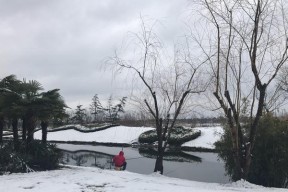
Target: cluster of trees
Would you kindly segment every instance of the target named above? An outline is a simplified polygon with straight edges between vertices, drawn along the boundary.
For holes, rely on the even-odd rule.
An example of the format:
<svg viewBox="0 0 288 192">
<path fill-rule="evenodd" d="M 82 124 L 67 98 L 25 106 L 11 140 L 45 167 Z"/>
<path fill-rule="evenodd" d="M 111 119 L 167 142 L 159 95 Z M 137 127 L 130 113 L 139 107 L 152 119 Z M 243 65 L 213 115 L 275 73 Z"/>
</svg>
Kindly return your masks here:
<svg viewBox="0 0 288 192">
<path fill-rule="evenodd" d="M 158 152 L 154 171 L 163 172 L 163 155 L 169 139 L 171 131 L 174 127 L 180 113 L 185 109 L 193 110 L 191 103 L 193 94 L 198 94 L 207 90 L 208 85 L 213 97 L 208 97 L 214 106 L 216 111 L 221 109 L 221 113 L 225 116 L 230 135 L 230 144 L 235 171 L 235 179 L 247 179 L 255 150 L 259 125 L 264 112 L 272 110 L 280 95 L 274 80 L 283 66 L 287 64 L 288 54 L 288 36 L 286 10 L 286 4 L 280 0 L 263 0 L 249 1 L 227 0 L 202 0 L 195 1 L 205 25 L 195 24 L 196 28 L 191 30 L 191 36 L 185 37 L 183 43 L 179 43 L 174 46 L 175 50 L 171 60 L 167 56 L 165 47 L 154 31 L 157 22 L 149 26 L 142 20 L 140 33 L 132 34 L 134 43 L 131 49 L 134 54 L 122 54 L 117 52 L 111 60 L 119 71 L 127 70 L 134 73 L 136 78 L 142 83 L 143 90 L 142 97 L 138 101 L 154 120 L 157 132 Z M 191 47 L 197 49 L 192 52 Z M 284 81 L 287 76 L 284 72 Z M 197 35 L 197 29 L 201 31 Z M 204 74 L 208 75 L 203 79 Z M 246 113 L 243 115 L 243 108 Z"/>
<path fill-rule="evenodd" d="M 90 105 L 90 114 L 88 114 L 86 109 L 81 105 L 78 105 L 74 113 L 70 119 L 71 123 L 84 124 L 102 122 L 111 122 L 113 123 L 120 119 L 120 114 L 122 113 L 123 114 L 124 112 L 124 108 L 126 103 L 127 97 L 122 97 L 116 104 L 113 100 L 112 94 L 109 98 L 106 106 L 103 106 L 97 94 L 95 94 L 92 99 L 92 103 Z"/>
<path fill-rule="evenodd" d="M 247 179 L 252 161 L 252 158 L 257 139 L 258 127 L 264 111 L 269 111 L 272 107 L 275 101 L 275 97 L 272 93 L 276 91 L 272 81 L 278 74 L 281 67 L 285 65 L 288 58 L 287 31 L 286 25 L 287 21 L 285 7 L 283 1 L 259 0 L 251 2 L 249 1 L 221 1 L 205 0 L 202 5 L 206 8 L 207 20 L 212 24 L 208 26 L 218 35 L 210 34 L 209 37 L 214 39 L 207 50 L 201 42 L 198 42 L 203 51 L 208 57 L 209 63 L 213 70 L 214 91 L 213 93 L 220 107 L 223 111 L 227 119 L 227 123 L 230 130 L 231 141 L 235 168 L 235 177 L 238 179 L 242 178 Z M 243 122 L 242 116 L 245 116 L 248 122 Z M 242 113 L 245 108 L 245 114 Z M 210 54 L 211 52 L 215 55 Z"/>
<path fill-rule="evenodd" d="M 0 80 L 0 143 L 2 142 L 3 130 L 5 125 L 9 127 L 12 126 L 13 133 L 14 147 L 17 150 L 19 146 L 18 124 L 22 123 L 22 127 L 21 132 L 22 141 L 29 145 L 34 139 L 33 137 L 36 125 L 40 123 L 42 131 L 42 142 L 46 144 L 47 134 L 47 128 L 50 121 L 54 120 L 58 120 L 63 118 L 67 116 L 65 110 L 67 107 L 59 92 L 59 89 L 55 89 L 44 92 L 42 87 L 40 83 L 34 80 L 18 80 L 15 75 L 11 75 L 4 78 Z"/>
</svg>

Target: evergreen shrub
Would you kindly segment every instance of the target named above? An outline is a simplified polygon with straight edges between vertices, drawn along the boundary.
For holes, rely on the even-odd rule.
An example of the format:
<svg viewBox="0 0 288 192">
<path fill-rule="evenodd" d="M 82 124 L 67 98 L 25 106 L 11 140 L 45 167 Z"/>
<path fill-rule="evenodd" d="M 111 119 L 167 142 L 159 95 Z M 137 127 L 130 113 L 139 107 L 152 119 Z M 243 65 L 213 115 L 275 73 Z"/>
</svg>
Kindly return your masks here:
<svg viewBox="0 0 288 192">
<path fill-rule="evenodd" d="M 50 143 L 44 144 L 40 141 L 35 141 L 29 144 L 29 145 L 27 149 L 27 153 L 29 157 L 28 165 L 32 168 L 36 170 L 48 170 L 57 169 L 59 166 L 60 160 L 61 162 L 62 155 L 61 151 L 56 146 L 56 144 L 52 144 Z"/>
<path fill-rule="evenodd" d="M 35 171 L 48 170 L 59 168 L 59 164 L 62 157 L 61 150 L 57 149 L 55 144 L 43 144 L 39 141 L 33 141 L 26 147 L 24 142 L 17 151 L 14 150 L 12 142 L 7 142 L 0 145 L 0 174 Z"/>
<path fill-rule="evenodd" d="M 179 146 L 184 143 L 191 140 L 195 139 L 201 135 L 201 133 L 202 132 L 198 131 L 197 132 L 190 128 L 185 128 L 181 126 L 180 126 L 173 128 L 171 132 L 170 138 L 167 144 Z M 138 140 L 139 140 L 140 143 L 146 143 L 151 144 L 157 141 L 157 135 L 156 130 L 151 130 L 146 132 L 145 132 L 140 135 Z"/>
<path fill-rule="evenodd" d="M 288 186 L 288 122 L 279 119 L 268 113 L 264 115 L 261 119 L 259 123 L 258 132 L 256 138 L 256 142 L 253 150 L 252 157 L 252 161 L 250 169 L 247 180 L 252 183 L 265 186 L 272 187 L 282 187 L 287 188 Z M 230 135 L 231 134 L 228 128 L 225 128 L 225 132 L 220 141 L 216 142 L 216 148 L 219 152 L 219 156 L 223 159 L 225 163 L 225 167 L 227 174 L 231 176 L 232 180 L 235 180 L 235 169 L 234 171 L 235 164 L 233 160 L 233 153 L 231 149 L 231 143 L 232 143 Z"/>
</svg>

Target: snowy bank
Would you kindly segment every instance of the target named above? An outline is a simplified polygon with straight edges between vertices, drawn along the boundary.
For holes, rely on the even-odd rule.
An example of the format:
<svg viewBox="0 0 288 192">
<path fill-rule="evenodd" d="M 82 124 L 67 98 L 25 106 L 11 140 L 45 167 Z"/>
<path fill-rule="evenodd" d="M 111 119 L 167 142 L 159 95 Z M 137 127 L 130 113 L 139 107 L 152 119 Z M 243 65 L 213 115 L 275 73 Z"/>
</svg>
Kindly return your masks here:
<svg viewBox="0 0 288 192">
<path fill-rule="evenodd" d="M 214 143 L 220 139 L 224 132 L 223 128 L 219 126 L 215 127 L 206 127 L 194 128 L 195 131 L 201 131 L 201 136 L 195 139 L 190 141 L 183 144 L 182 147 L 191 147 L 202 148 L 211 149 L 215 149 Z"/>
<path fill-rule="evenodd" d="M 107 129 L 99 131 L 91 132 L 86 132 L 88 133 L 78 131 L 74 129 L 70 129 L 52 132 L 48 132 L 47 139 L 48 141 L 65 142 L 85 142 L 89 143 L 90 142 L 101 143 L 130 144 L 134 142 L 134 141 L 138 141 L 138 137 L 144 132 L 155 129 L 150 127 L 135 127 L 118 126 L 114 127 L 111 127 Z M 191 147 L 209 149 L 215 149 L 214 143 L 219 140 L 224 131 L 222 127 L 219 126 L 215 127 L 202 127 L 192 128 L 196 131 L 201 131 L 201 135 L 197 138 L 193 140 L 187 142 L 182 145 L 182 147 Z M 41 139 L 42 130 L 35 131 L 34 138 L 37 139 Z"/>
<path fill-rule="evenodd" d="M 158 174 L 144 175 L 133 173 L 126 171 L 103 170 L 96 168 L 75 167 L 72 167 L 61 170 L 29 173 L 23 174 L 15 174 L 0 176 L 0 191 L 7 192 L 5 191 L 18 192 L 61 192 L 65 191 L 74 192 L 88 192 L 103 191 L 110 192 L 114 191 L 121 192 L 138 192 L 145 191 L 182 192 L 192 191 L 203 192 L 236 192 L 234 191 L 243 192 L 266 192 L 271 191 L 278 192 L 287 191 L 287 189 L 267 188 L 259 186 L 243 181 L 239 181 L 235 183 L 225 184 L 207 183 L 184 180 L 166 177 Z"/>
<path fill-rule="evenodd" d="M 136 140 L 138 140 L 139 135 L 144 132 L 152 129 L 154 128 L 140 127 L 136 127 L 116 126 L 118 127 L 113 127 L 104 130 L 86 133 L 77 131 L 78 130 L 70 129 L 61 131 L 53 132 L 48 132 L 47 139 L 49 141 L 54 141 L 75 142 L 87 142 L 108 143 L 125 143 L 129 144 Z M 34 137 L 36 139 L 41 139 L 42 135 L 42 131 L 40 130 L 35 132 Z"/>
</svg>

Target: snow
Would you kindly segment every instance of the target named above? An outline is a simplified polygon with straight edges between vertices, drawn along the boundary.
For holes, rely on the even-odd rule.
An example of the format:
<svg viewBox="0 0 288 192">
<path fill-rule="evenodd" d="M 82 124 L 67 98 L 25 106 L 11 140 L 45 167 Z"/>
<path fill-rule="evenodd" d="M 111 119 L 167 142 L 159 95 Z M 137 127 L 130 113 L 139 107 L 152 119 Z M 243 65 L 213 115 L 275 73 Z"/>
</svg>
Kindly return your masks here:
<svg viewBox="0 0 288 192">
<path fill-rule="evenodd" d="M 71 125 L 66 125 L 56 128 L 58 129 L 70 127 L 72 126 L 77 128 L 80 129 L 86 130 L 88 128 L 82 125 L 77 124 L 73 124 Z"/>
<path fill-rule="evenodd" d="M 3 131 L 3 134 L 13 134 L 13 132 L 9 131 Z"/>
<path fill-rule="evenodd" d="M 76 130 L 72 129 L 60 131 L 52 132 L 48 132 L 47 139 L 49 141 L 69 141 L 88 142 L 109 143 L 127 143 L 129 144 L 137 140 L 138 140 L 139 135 L 144 132 L 152 129 L 154 128 L 140 127 L 133 127 L 119 126 L 115 126 L 117 127 L 113 127 L 100 131 L 98 131 L 86 133 L 80 132 Z M 42 131 L 40 130 L 36 132 L 35 131 L 34 138 L 37 139 L 41 139 L 42 135 Z"/>
<path fill-rule="evenodd" d="M 62 126 L 55 128 L 50 127 L 47 129 L 52 130 L 59 130 L 67 128 L 72 128 L 72 129 L 74 128 L 85 131 L 91 131 L 103 128 L 109 126 L 113 127 L 112 126 L 112 124 L 106 123 L 102 123 L 104 124 L 100 124 L 94 127 L 88 127 L 78 124 L 70 124 Z M 87 124 L 87 126 L 88 126 L 93 124 Z"/>
<path fill-rule="evenodd" d="M 195 131 L 201 131 L 201 136 L 195 139 L 182 144 L 182 146 L 189 147 L 197 147 L 202 148 L 213 149 L 215 148 L 214 143 L 220 139 L 224 132 L 223 128 L 219 126 L 215 127 L 204 127 L 194 128 Z"/>
<path fill-rule="evenodd" d="M 243 192 L 249 191 L 252 192 L 266 192 L 271 191 L 278 192 L 287 191 L 287 189 L 267 188 L 260 186 L 254 185 L 242 180 L 234 183 L 225 184 L 207 183 L 171 178 L 154 173 L 149 175 L 143 175 L 126 171 L 102 170 L 97 168 L 77 167 L 70 166 L 60 170 L 41 172 L 36 172 L 21 174 L 13 174 L 0 176 L 0 191 L 7 192 L 66 192 L 90 192 L 101 191 L 110 192 L 114 191 L 121 192 L 138 192 L 145 191 L 172 192 L 185 192 L 189 191 L 206 192 L 214 191 L 215 192 L 236 192 L 234 191 Z"/>
</svg>

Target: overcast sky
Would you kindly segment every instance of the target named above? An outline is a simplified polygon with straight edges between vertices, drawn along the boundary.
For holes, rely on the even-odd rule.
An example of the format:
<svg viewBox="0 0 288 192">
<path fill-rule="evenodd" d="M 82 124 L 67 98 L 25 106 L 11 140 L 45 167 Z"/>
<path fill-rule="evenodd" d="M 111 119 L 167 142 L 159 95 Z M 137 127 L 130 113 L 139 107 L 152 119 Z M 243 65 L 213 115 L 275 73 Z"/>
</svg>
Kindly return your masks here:
<svg viewBox="0 0 288 192">
<path fill-rule="evenodd" d="M 160 20 L 163 25 L 160 37 L 165 40 L 165 43 L 173 43 L 177 37 L 183 35 L 183 31 L 189 10 L 189 2 L 185 0 L 86 0 L 51 0 L 47 1 L 31 0 L 0 0 L 0 79 L 10 74 L 14 74 L 20 79 L 25 78 L 29 80 L 34 79 L 40 82 L 46 90 L 59 88 L 68 106 L 75 108 L 76 105 L 81 104 L 87 108 L 94 94 L 98 93 L 100 98 L 107 98 L 111 93 L 116 97 L 120 97 L 125 95 L 124 83 L 120 77 L 114 78 L 110 70 L 103 70 L 103 63 L 109 56 L 113 56 L 113 52 L 120 47 L 123 40 L 129 31 L 138 31 L 140 13 L 143 17 Z"/>
</svg>

